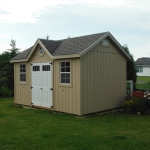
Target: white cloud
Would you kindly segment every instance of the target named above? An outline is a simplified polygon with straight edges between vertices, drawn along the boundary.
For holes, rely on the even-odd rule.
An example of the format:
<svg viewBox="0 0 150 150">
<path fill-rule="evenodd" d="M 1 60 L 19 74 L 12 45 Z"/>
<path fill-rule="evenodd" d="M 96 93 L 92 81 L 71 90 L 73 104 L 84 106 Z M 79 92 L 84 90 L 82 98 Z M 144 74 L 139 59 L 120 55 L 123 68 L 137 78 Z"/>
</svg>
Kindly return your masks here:
<svg viewBox="0 0 150 150">
<path fill-rule="evenodd" d="M 62 1 L 63 0 L 54 0 L 56 1 L 48 0 L 37 1 L 35 0 L 29 0 L 23 1 L 17 0 L 9 1 L 11 0 L 0 1 L 0 10 L 7 12 L 8 13 L 4 13 L 0 14 L 0 22 L 5 23 L 9 23 L 26 22 L 35 23 L 37 21 L 37 17 L 43 12 L 41 11 L 51 11 L 46 7 L 50 7 L 52 8 L 59 4 L 59 5 L 64 4 L 70 4 L 71 0 L 70 2 L 66 0 Z"/>
<path fill-rule="evenodd" d="M 120 9 L 124 8 L 125 10 L 130 12 L 132 9 L 133 13 L 135 8 L 137 12 L 138 11 L 141 12 L 141 11 L 146 12 L 144 11 L 149 11 L 150 1 L 146 0 L 101 0 L 44 0 L 40 1 L 34 0 L 25 0 L 27 1 L 14 0 L 12 1 L 8 0 L 2 1 L 4 0 L 0 0 L 0 10 L 3 11 L 8 12 L 6 13 L 0 13 L 0 22 L 3 23 L 11 23 L 24 22 L 36 23 L 38 19 L 38 18 L 42 13 L 46 11 L 50 11 L 53 12 L 56 8 L 61 7 L 62 7 L 65 5 L 82 5 L 84 8 L 89 9 L 86 7 L 96 7 L 112 9 Z M 148 25 L 145 26 L 149 26 L 149 23 Z M 78 10 L 73 10 L 76 11 Z M 116 14 L 119 15 L 121 14 Z"/>
</svg>

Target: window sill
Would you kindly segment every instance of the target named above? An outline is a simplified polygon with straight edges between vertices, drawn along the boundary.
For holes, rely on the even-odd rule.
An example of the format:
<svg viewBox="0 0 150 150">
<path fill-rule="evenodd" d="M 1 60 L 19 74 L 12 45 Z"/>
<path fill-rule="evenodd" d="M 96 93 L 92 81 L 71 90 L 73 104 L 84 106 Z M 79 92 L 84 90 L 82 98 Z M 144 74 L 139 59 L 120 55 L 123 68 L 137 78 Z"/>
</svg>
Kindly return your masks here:
<svg viewBox="0 0 150 150">
<path fill-rule="evenodd" d="M 27 82 L 21 82 L 20 80 L 19 84 L 27 84 Z"/>
<path fill-rule="evenodd" d="M 72 87 L 72 84 L 60 84 L 57 86 L 62 87 Z"/>
</svg>

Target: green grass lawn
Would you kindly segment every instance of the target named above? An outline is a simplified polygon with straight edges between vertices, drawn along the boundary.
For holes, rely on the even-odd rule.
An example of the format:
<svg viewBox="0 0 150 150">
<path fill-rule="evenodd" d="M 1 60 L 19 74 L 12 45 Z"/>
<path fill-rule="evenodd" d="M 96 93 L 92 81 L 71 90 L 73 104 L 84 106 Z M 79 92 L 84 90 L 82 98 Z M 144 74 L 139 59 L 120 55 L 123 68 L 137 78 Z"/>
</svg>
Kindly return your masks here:
<svg viewBox="0 0 150 150">
<path fill-rule="evenodd" d="M 148 81 L 150 82 L 150 77 L 143 76 L 139 76 L 138 75 L 137 80 Z"/>
<path fill-rule="evenodd" d="M 146 90 L 150 90 L 150 77 L 143 76 L 139 76 L 137 77 L 137 81 L 136 88 L 139 89 Z"/>
<path fill-rule="evenodd" d="M 113 113 L 93 115 L 88 116 L 81 118 L 74 116 L 66 114 L 56 113 L 52 113 L 51 111 L 34 109 L 27 109 L 17 106 L 13 106 L 13 98 L 1 98 L 0 101 L 0 150 L 60 150 L 58 149 L 67 150 L 130 150 L 146 150 L 150 149 L 150 116 L 144 116 L 132 115 L 117 113 Z"/>
</svg>

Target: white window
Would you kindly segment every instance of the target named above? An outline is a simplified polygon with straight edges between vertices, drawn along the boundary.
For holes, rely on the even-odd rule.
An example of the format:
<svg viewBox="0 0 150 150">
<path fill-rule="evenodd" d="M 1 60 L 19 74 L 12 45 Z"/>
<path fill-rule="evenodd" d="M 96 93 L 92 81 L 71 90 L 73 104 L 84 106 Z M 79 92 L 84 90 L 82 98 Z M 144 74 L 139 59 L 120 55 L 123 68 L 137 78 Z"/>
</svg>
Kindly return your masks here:
<svg viewBox="0 0 150 150">
<path fill-rule="evenodd" d="M 143 72 L 143 67 L 136 67 L 138 73 L 139 72 Z"/>
<path fill-rule="evenodd" d="M 106 39 L 102 41 L 102 46 L 108 46 L 108 39 L 107 41 Z"/>
<path fill-rule="evenodd" d="M 70 84 L 70 62 L 60 62 L 60 81 L 61 83 Z"/>
<path fill-rule="evenodd" d="M 26 80 L 26 65 L 25 64 L 21 64 L 20 67 L 20 81 L 25 82 Z"/>
</svg>

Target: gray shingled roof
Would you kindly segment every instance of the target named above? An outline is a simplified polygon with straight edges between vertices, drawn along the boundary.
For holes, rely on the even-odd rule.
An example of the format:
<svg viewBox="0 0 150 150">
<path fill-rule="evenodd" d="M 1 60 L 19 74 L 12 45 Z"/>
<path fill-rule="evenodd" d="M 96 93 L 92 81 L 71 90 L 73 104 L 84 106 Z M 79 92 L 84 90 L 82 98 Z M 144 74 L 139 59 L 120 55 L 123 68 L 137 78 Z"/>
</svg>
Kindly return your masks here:
<svg viewBox="0 0 150 150">
<path fill-rule="evenodd" d="M 150 58 L 146 57 L 148 58 L 144 57 L 146 58 L 139 58 L 135 61 L 135 65 L 150 65 Z"/>
<path fill-rule="evenodd" d="M 16 56 L 11 59 L 11 60 L 15 60 L 26 59 L 31 51 L 33 47 L 33 46 L 29 48 Z"/>
<path fill-rule="evenodd" d="M 59 46 L 52 54 L 54 56 L 64 55 L 79 54 L 83 51 L 88 47 L 98 40 L 100 38 L 106 34 L 108 32 L 106 32 L 102 33 L 96 34 L 84 36 L 72 38 L 70 38 L 63 40 Z"/>
<path fill-rule="evenodd" d="M 100 38 L 109 32 L 104 32 L 102 33 L 95 34 L 83 36 L 71 38 L 60 40 L 55 41 L 53 40 L 49 40 L 39 39 L 42 43 L 52 56 L 69 55 L 75 54 L 79 54 L 95 42 Z M 26 59 L 31 51 L 33 47 L 30 47 L 30 48 L 25 51 L 24 51 L 12 59 L 13 60 Z"/>
<path fill-rule="evenodd" d="M 53 53 L 56 49 L 61 43 L 62 41 L 46 40 L 44 39 L 39 39 L 45 47 L 49 52 L 50 54 L 54 54 Z"/>
</svg>

